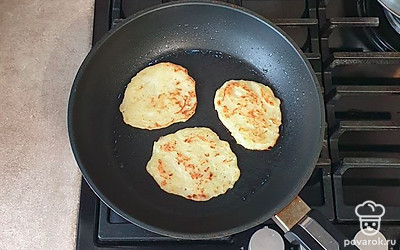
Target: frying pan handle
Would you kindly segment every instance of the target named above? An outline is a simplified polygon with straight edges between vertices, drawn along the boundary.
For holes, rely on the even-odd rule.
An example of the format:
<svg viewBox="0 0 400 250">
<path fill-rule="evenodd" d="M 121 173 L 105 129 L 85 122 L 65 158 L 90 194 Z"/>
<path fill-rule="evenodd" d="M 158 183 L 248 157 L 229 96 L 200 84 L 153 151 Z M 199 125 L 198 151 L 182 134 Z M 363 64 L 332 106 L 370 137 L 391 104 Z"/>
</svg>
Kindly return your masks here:
<svg viewBox="0 0 400 250">
<path fill-rule="evenodd" d="M 306 249 L 311 250 L 354 250 L 358 249 L 357 247 L 349 244 L 345 246 L 345 242 L 349 242 L 346 236 L 319 212 L 315 210 L 312 210 L 306 214 L 300 222 L 293 226 L 290 231 L 285 234 L 285 237 L 290 241 L 296 240 L 300 244 Z"/>
</svg>

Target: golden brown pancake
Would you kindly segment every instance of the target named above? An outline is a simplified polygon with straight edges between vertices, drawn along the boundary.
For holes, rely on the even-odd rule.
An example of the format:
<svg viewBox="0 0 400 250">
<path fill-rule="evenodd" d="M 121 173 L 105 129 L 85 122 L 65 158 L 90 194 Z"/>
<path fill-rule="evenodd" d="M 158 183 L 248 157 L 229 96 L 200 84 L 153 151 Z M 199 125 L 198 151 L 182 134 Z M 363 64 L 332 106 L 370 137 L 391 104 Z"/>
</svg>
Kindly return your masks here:
<svg viewBox="0 0 400 250">
<path fill-rule="evenodd" d="M 255 150 L 267 150 L 274 146 L 279 136 L 279 127 L 281 124 L 281 119 L 280 100 L 274 96 L 273 91 L 266 85 L 252 81 L 242 80 L 231 80 L 224 83 L 216 92 L 214 100 L 214 106 L 222 123 L 227 128 L 238 143 L 248 149 Z"/>
<path fill-rule="evenodd" d="M 145 68 L 132 78 L 125 91 L 124 97 L 120 107 L 124 122 L 134 127 L 148 130 L 164 128 L 174 123 L 187 121 L 195 112 L 197 101 L 195 87 L 195 81 L 188 75 L 188 71 L 184 67 L 168 62 L 164 62 Z"/>
<path fill-rule="evenodd" d="M 237 165 L 237 160 L 236 156 L 232 151 L 228 142 L 220 140 L 217 134 L 208 128 L 200 127 L 196 128 L 187 128 L 180 130 L 175 133 L 164 136 L 154 143 L 152 155 L 146 167 L 147 172 L 153 177 L 162 190 L 172 194 L 178 195 L 196 201 L 206 201 L 212 198 L 225 193 L 229 189 L 233 187 L 240 175 L 240 171 Z"/>
</svg>

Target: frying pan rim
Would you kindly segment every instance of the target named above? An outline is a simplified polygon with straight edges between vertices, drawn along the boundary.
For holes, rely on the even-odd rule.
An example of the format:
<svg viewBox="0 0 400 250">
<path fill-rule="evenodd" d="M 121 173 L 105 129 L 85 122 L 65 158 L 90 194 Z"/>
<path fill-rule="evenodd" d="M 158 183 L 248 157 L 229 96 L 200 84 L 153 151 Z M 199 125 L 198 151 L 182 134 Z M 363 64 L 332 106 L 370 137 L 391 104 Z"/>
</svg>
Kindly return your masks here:
<svg viewBox="0 0 400 250">
<path fill-rule="evenodd" d="M 320 84 L 311 65 L 301 50 L 297 45 L 285 32 L 270 21 L 262 16 L 246 8 L 227 3 L 213 1 L 209 2 L 196 0 L 194 1 L 182 0 L 156 5 L 138 12 L 121 21 L 117 26 L 109 30 L 92 48 L 82 63 L 73 82 L 68 103 L 68 111 L 67 116 L 69 140 L 74 157 L 83 176 L 88 185 L 97 196 L 103 202 L 120 216 L 132 223 L 152 232 L 175 238 L 198 240 L 218 238 L 223 237 L 245 231 L 266 221 L 280 211 L 296 197 L 312 175 L 314 168 L 319 158 L 319 153 L 314 156 L 312 162 L 313 164 L 305 167 L 303 178 L 297 183 L 297 187 L 283 197 L 279 204 L 276 205 L 274 210 L 261 216 L 257 219 L 237 227 L 217 232 L 201 233 L 194 234 L 192 233 L 174 232 L 146 224 L 122 211 L 100 192 L 88 174 L 75 145 L 76 145 L 73 120 L 73 110 L 76 91 L 79 83 L 88 65 L 96 54 L 99 48 L 115 33 L 129 23 L 145 15 L 168 8 L 190 5 L 205 5 L 218 7 L 227 9 L 244 14 L 259 21 L 265 25 L 269 26 L 285 39 L 288 43 L 297 53 L 305 64 L 313 80 L 317 92 L 320 105 L 321 115 L 319 140 L 318 149 L 318 153 L 322 149 L 325 127 L 325 108 Z"/>
</svg>

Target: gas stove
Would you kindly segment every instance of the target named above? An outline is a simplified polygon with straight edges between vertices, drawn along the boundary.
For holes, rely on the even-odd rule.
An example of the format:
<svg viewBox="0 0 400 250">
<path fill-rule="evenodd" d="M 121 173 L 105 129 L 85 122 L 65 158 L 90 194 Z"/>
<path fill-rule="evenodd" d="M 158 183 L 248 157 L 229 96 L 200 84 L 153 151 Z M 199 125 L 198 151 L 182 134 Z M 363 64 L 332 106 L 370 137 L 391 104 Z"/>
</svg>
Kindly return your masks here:
<svg viewBox="0 0 400 250">
<path fill-rule="evenodd" d="M 400 49 L 399 19 L 388 12 L 375 0 L 226 0 L 225 2 L 245 7 L 268 18 L 286 32 L 301 48 L 310 62 L 323 89 L 326 108 L 326 121 L 327 125 L 323 147 L 313 175 L 299 195 L 312 207 L 320 211 L 335 224 L 351 239 L 360 230 L 358 218 L 354 210 L 356 206 L 366 200 L 372 200 L 385 206 L 386 210 L 380 230 L 387 239 L 397 240 L 397 245 L 392 249 L 400 249 Z M 248 249 L 250 237 L 258 230 L 264 227 L 272 229 L 282 235 L 282 231 L 270 220 L 254 228 L 239 234 L 212 240 L 182 240 L 167 237 L 150 232 L 126 221 L 101 202 L 84 181 L 82 181 L 77 240 L 77 249 L 115 249 L 119 248 L 134 249 Z M 146 8 L 169 1 L 159 0 L 96 0 L 94 13 L 93 44 L 126 17 Z M 301 249 L 298 245 L 292 244 L 284 239 L 285 249 Z"/>
</svg>

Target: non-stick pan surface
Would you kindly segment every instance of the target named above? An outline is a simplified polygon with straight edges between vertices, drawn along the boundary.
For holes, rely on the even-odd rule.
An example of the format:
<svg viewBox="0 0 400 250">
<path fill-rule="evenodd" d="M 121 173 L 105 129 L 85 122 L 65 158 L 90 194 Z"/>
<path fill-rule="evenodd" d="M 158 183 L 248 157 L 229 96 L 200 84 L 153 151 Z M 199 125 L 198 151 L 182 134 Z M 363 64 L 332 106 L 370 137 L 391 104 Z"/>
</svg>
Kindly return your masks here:
<svg viewBox="0 0 400 250">
<path fill-rule="evenodd" d="M 174 237 L 197 239 L 220 237 L 248 229 L 267 220 L 285 206 L 295 197 L 311 175 L 321 148 L 324 113 L 320 89 L 312 69 L 300 51 L 282 31 L 266 20 L 244 9 L 213 3 L 183 2 L 164 5 L 142 12 L 126 20 L 94 46 L 79 70 L 71 92 L 68 117 L 70 138 L 75 157 L 86 180 L 99 197 L 110 207 L 128 220 L 149 230 Z M 228 141 L 237 157 L 241 175 L 234 187 L 225 194 L 206 202 L 195 202 L 162 191 L 144 168 L 151 155 L 153 142 L 162 136 L 183 128 L 204 126 L 212 129 L 224 140 Z M 168 61 L 185 66 L 195 80 L 198 103 L 196 114 L 187 122 L 172 125 L 163 129 L 151 131 L 136 129 L 124 124 L 118 108 L 122 100 L 124 90 L 131 77 L 144 68 L 160 61 Z M 282 102 L 283 124 L 280 128 L 280 136 L 275 147 L 268 151 L 250 151 L 237 144 L 219 120 L 213 106 L 213 99 L 216 90 L 228 79 L 246 79 L 261 82 L 271 87 Z"/>
</svg>

